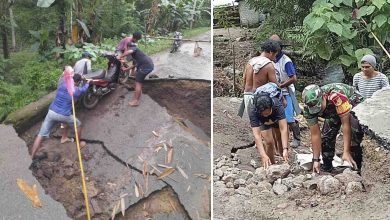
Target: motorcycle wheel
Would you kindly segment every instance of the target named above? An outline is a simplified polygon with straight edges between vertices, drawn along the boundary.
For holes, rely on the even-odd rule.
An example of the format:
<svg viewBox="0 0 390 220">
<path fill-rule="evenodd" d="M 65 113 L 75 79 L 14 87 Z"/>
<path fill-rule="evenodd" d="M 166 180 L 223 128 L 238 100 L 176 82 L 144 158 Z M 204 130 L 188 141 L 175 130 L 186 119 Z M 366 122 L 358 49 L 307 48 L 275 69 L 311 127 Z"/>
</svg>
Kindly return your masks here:
<svg viewBox="0 0 390 220">
<path fill-rule="evenodd" d="M 120 71 L 119 74 L 118 82 L 121 84 L 126 84 L 127 80 L 128 82 L 129 75 L 129 71 Z"/>
<path fill-rule="evenodd" d="M 87 109 L 92 109 L 98 104 L 99 98 L 94 92 L 92 87 L 90 87 L 87 91 L 85 95 L 83 96 L 82 101 L 83 106 Z"/>
</svg>

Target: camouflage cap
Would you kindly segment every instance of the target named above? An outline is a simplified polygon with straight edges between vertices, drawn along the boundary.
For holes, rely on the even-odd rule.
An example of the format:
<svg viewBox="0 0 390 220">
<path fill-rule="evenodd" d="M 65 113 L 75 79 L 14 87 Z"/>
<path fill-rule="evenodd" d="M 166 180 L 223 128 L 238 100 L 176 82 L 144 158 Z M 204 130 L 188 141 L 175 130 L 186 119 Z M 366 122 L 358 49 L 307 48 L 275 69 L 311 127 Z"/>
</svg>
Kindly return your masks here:
<svg viewBox="0 0 390 220">
<path fill-rule="evenodd" d="M 306 86 L 302 93 L 302 99 L 304 103 L 308 108 L 310 114 L 316 114 L 320 112 L 321 111 L 322 97 L 323 94 L 321 88 L 317 85 L 312 84 L 307 86 Z"/>
</svg>

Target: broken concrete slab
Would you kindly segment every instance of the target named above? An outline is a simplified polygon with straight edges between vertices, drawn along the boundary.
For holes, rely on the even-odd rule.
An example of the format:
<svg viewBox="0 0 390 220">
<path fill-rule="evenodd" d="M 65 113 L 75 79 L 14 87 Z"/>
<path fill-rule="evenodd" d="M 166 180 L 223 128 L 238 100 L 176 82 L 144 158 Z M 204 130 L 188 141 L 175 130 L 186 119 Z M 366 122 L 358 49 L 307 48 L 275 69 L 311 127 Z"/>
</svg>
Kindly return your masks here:
<svg viewBox="0 0 390 220">
<path fill-rule="evenodd" d="M 356 115 L 361 125 L 366 128 L 367 132 L 370 133 L 383 143 L 385 147 L 389 148 L 388 143 L 390 143 L 390 126 L 382 126 L 390 123 L 390 116 L 388 113 L 388 100 L 390 96 L 390 88 L 385 90 L 377 91 L 371 98 L 367 99 L 362 103 L 361 103 L 354 108 L 353 109 L 354 114 Z"/>
<path fill-rule="evenodd" d="M 210 147 L 203 140 L 199 140 L 191 134 L 192 130 L 180 124 L 171 116 L 167 113 L 166 109 L 161 107 L 147 95 L 143 95 L 140 106 L 133 108 L 127 104 L 133 94 L 124 89 L 118 88 L 115 95 L 109 96 L 105 99 L 92 111 L 80 111 L 78 118 L 83 122 L 83 139 L 92 140 L 98 140 L 104 143 L 105 147 L 120 160 L 125 162 L 142 172 L 145 160 L 148 165 L 158 166 L 158 164 L 163 164 L 175 167 L 177 171 L 162 180 L 157 180 L 155 176 L 150 178 L 149 184 L 152 188 L 155 185 L 166 184 L 170 185 L 177 194 L 182 204 L 191 218 L 195 219 L 199 216 L 203 218 L 208 218 L 210 213 Z M 164 141 L 169 145 L 172 141 L 173 153 L 173 157 L 170 164 L 166 164 L 167 152 L 163 148 L 159 152 L 155 152 L 157 145 Z M 188 177 L 187 180 L 177 168 L 178 165 Z M 158 167 L 161 172 L 165 168 Z M 153 169 L 149 166 L 149 170 Z"/>
<path fill-rule="evenodd" d="M 54 200 L 49 195 L 45 195 L 44 191 L 39 183 L 34 177 L 29 169 L 31 161 L 28 153 L 28 149 L 24 141 L 19 138 L 13 127 L 0 124 L 0 148 L 1 152 L 0 157 L 0 194 L 2 198 L 0 201 L 0 211 L 2 219 L 13 219 L 50 220 L 54 218 L 59 219 L 69 219 L 62 204 Z M 25 180 L 30 185 L 36 184 L 39 194 L 40 199 L 42 204 L 42 208 L 33 208 L 31 202 L 17 186 L 16 181 L 19 178 Z"/>
</svg>

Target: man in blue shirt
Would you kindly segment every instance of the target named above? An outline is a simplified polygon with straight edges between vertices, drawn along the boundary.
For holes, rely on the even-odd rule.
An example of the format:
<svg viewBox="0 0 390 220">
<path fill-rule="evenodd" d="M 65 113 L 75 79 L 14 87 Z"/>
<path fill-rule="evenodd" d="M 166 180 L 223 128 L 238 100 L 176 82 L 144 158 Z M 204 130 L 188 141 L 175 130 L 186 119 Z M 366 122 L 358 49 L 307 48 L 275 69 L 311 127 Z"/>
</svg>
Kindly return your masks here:
<svg viewBox="0 0 390 220">
<path fill-rule="evenodd" d="M 300 129 L 298 123 L 294 118 L 294 114 L 299 115 L 301 111 L 299 107 L 298 102 L 295 96 L 295 89 L 294 84 L 297 80 L 296 72 L 295 67 L 292 61 L 283 51 L 283 46 L 287 46 L 281 42 L 281 40 L 278 35 L 274 34 L 269 39 L 279 42 L 281 49 L 276 58 L 275 65 L 275 69 L 279 83 L 280 88 L 282 88 L 282 92 L 284 97 L 287 102 L 287 106 L 285 108 L 285 113 L 288 124 L 293 133 L 293 142 L 291 143 L 291 147 L 298 147 L 300 144 Z"/>
<path fill-rule="evenodd" d="M 62 134 L 61 143 L 63 143 L 72 140 L 68 138 L 68 126 L 73 126 L 74 122 L 72 112 L 72 99 L 67 90 L 64 78 L 59 81 L 57 92 L 55 97 L 49 108 L 49 110 L 42 125 L 38 135 L 35 140 L 33 145 L 31 154 L 32 158 L 34 157 L 41 144 L 43 137 L 49 137 L 51 128 L 57 123 L 64 123 L 64 128 Z M 89 86 L 89 81 L 84 85 L 80 87 L 79 86 L 82 80 L 82 76 L 76 73 L 73 77 L 75 87 L 74 98 L 76 100 L 85 92 L 86 92 Z M 78 129 L 78 137 L 81 138 L 81 123 L 76 117 L 76 122 Z M 83 147 L 87 144 L 83 141 L 81 141 L 79 146 Z"/>
</svg>

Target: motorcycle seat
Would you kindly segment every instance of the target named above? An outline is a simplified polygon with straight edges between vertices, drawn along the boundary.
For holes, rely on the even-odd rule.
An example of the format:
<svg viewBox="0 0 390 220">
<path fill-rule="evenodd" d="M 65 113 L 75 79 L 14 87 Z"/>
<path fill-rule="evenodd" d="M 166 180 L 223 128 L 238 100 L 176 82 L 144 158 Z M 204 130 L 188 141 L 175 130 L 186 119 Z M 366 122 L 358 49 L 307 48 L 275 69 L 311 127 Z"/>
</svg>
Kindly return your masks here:
<svg viewBox="0 0 390 220">
<path fill-rule="evenodd" d="M 105 77 L 106 71 L 102 69 L 98 70 L 97 70 L 93 72 L 89 73 L 83 76 L 86 78 L 89 79 L 103 79 Z"/>
</svg>

